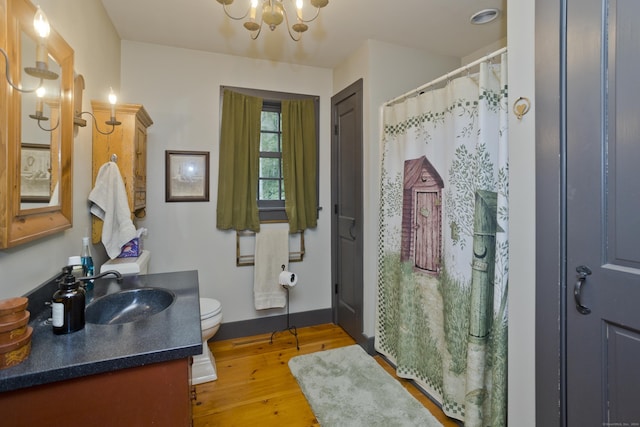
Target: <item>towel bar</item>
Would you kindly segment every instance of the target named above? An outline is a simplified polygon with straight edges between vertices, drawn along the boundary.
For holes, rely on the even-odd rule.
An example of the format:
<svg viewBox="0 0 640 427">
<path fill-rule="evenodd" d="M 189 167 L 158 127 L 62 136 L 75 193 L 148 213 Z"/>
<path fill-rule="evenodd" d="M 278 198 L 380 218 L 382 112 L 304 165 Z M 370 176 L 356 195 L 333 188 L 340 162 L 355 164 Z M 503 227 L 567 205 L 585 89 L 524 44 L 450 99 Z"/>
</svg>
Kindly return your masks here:
<svg viewBox="0 0 640 427">
<path fill-rule="evenodd" d="M 236 266 L 250 266 L 254 265 L 255 258 L 254 254 L 255 250 L 255 232 L 246 230 L 242 231 L 236 231 Z M 289 262 L 302 262 L 305 252 L 304 232 L 291 233 L 300 235 L 298 250 L 290 251 L 289 254 Z M 251 252 L 247 252 L 247 248 L 243 245 L 241 243 L 242 238 L 246 238 L 250 239 L 253 238 L 253 244 L 251 247 Z"/>
</svg>

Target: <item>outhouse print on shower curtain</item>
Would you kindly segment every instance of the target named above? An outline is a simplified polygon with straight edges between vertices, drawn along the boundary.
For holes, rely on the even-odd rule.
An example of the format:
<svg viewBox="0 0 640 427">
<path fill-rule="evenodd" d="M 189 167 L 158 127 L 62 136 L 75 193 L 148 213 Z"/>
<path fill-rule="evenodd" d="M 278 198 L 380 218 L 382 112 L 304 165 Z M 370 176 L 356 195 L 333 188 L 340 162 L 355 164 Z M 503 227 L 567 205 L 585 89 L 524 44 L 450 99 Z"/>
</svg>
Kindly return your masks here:
<svg viewBox="0 0 640 427">
<path fill-rule="evenodd" d="M 498 64 L 482 63 L 478 74 L 464 76 L 448 82 L 444 88 L 428 90 L 418 96 L 383 108 L 383 152 L 381 178 L 380 222 L 376 332 L 376 350 L 385 355 L 396 365 L 398 376 L 413 379 L 442 404 L 445 414 L 465 422 L 465 426 L 506 426 L 507 366 L 508 187 L 506 53 Z"/>
</svg>

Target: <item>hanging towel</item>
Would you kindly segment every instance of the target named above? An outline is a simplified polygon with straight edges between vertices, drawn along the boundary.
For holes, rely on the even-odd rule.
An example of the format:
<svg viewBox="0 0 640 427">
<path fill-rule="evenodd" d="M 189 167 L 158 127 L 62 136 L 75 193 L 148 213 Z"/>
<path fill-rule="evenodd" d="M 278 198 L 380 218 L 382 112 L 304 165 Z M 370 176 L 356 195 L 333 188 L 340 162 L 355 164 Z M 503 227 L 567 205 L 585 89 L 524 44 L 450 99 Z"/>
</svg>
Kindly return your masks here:
<svg viewBox="0 0 640 427">
<path fill-rule="evenodd" d="M 108 162 L 101 167 L 96 178 L 95 186 L 89 195 L 89 199 L 92 203 L 90 210 L 92 214 L 104 221 L 102 231 L 101 239 L 108 255 L 111 259 L 115 259 L 121 252 L 121 248 L 136 236 L 136 230 L 132 221 L 125 187 L 116 162 Z"/>
<path fill-rule="evenodd" d="M 289 234 L 288 229 L 266 229 L 263 227 L 261 231 L 256 234 L 254 270 L 254 303 L 257 310 L 273 308 L 281 308 L 286 306 L 286 295 L 285 291 L 279 284 L 279 275 L 282 270 L 282 265 L 288 266 L 289 254 Z"/>
</svg>

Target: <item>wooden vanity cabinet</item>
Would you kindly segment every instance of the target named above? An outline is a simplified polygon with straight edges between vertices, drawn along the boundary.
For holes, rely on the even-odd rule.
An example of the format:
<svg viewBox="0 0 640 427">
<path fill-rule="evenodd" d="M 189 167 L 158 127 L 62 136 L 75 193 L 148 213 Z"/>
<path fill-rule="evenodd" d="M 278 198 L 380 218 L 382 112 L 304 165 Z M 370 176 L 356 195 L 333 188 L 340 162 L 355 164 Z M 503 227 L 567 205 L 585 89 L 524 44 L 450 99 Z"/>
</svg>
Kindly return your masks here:
<svg viewBox="0 0 640 427">
<path fill-rule="evenodd" d="M 13 426 L 63 426 L 67 427 L 132 426 L 184 427 L 192 425 L 192 393 L 189 380 L 191 362 L 189 358 L 157 363 L 52 383 L 8 392 L 0 393 L 0 412 L 2 416 L 2 425 Z"/>
<path fill-rule="evenodd" d="M 117 163 L 126 188 L 128 201 L 132 215 L 132 219 L 145 217 L 146 211 L 146 164 L 147 142 L 147 129 L 153 122 L 144 107 L 138 104 L 118 104 L 115 109 L 115 118 L 122 124 L 115 127 L 113 132 L 107 135 L 93 130 L 92 149 L 92 155 L 93 185 L 101 165 L 111 160 L 113 155 L 117 156 Z M 104 123 L 111 119 L 111 104 L 103 102 L 91 101 L 92 108 L 100 130 L 104 132 L 110 132 L 111 126 Z M 102 221 L 92 216 L 92 240 L 94 244 L 101 242 Z"/>
</svg>

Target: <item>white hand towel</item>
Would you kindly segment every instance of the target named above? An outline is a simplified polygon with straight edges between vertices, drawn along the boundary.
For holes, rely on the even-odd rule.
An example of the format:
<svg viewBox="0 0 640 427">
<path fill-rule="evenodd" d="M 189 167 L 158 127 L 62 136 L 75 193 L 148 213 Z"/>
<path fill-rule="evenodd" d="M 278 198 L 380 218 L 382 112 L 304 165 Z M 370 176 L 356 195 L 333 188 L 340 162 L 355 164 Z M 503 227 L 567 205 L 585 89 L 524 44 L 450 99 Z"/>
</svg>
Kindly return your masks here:
<svg viewBox="0 0 640 427">
<path fill-rule="evenodd" d="M 263 229 L 256 234 L 254 270 L 254 305 L 257 310 L 273 308 L 281 308 L 286 306 L 286 293 L 279 283 L 279 275 L 282 270 L 282 265 L 288 266 L 289 256 L 289 234 L 288 229 L 284 228 L 280 229 Z"/>
<path fill-rule="evenodd" d="M 101 167 L 96 178 L 95 186 L 89 195 L 89 199 L 92 203 L 90 210 L 92 214 L 104 221 L 101 239 L 108 255 L 111 259 L 115 259 L 121 252 L 121 248 L 136 236 L 136 230 L 132 220 L 125 187 L 116 162 L 108 162 Z"/>
</svg>

